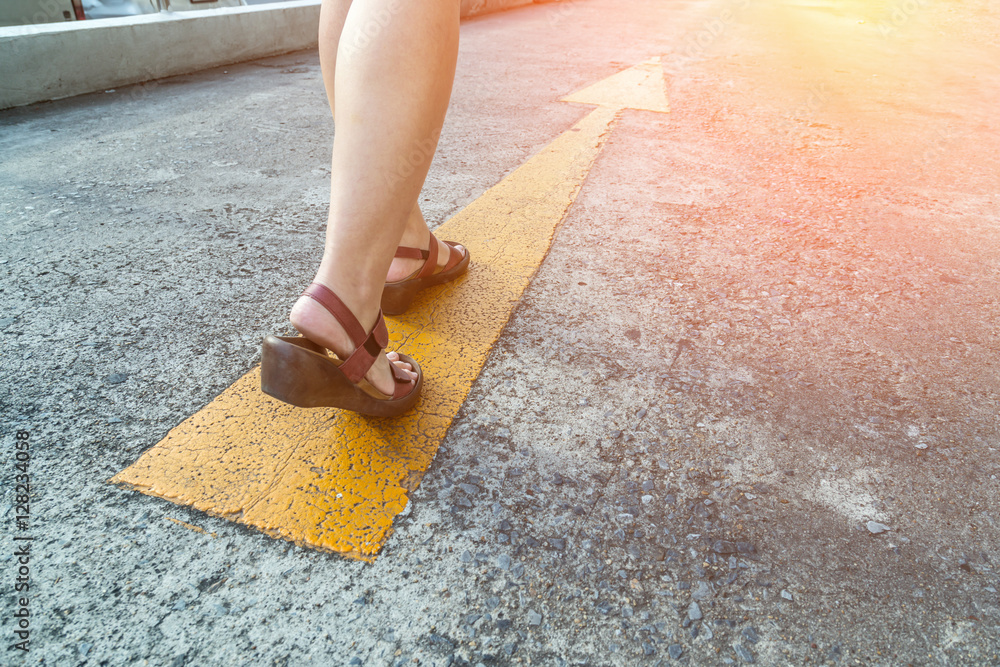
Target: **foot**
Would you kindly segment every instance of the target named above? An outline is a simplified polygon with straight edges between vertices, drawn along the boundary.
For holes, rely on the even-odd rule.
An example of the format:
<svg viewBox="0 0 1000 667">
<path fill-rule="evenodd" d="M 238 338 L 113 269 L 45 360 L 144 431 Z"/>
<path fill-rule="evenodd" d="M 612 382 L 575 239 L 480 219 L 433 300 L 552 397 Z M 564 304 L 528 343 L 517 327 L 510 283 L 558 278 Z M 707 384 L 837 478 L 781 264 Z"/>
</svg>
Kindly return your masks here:
<svg viewBox="0 0 1000 667">
<path fill-rule="evenodd" d="M 349 336 L 337 320 L 321 305 L 312 298 L 301 296 L 293 307 L 289 318 L 294 327 L 305 337 L 333 352 L 342 359 L 346 359 L 353 351 L 355 347 Z M 378 356 L 364 378 L 381 393 L 392 396 L 396 385 L 389 364 L 394 364 L 411 378 L 411 382 L 416 382 L 417 376 L 410 364 L 400 361 L 396 352 L 390 352 Z M 370 329 L 369 323 L 361 323 L 365 326 Z"/>
<path fill-rule="evenodd" d="M 401 281 L 411 276 L 423 267 L 425 260 L 405 258 L 393 258 L 386 279 L 386 283 L 391 283 Z M 451 247 L 438 239 L 438 249 L 437 262 L 438 270 L 442 270 L 449 260 L 451 251 Z M 423 230 L 423 238 L 419 240 L 414 240 L 407 238 L 408 234 L 405 234 L 399 245 L 401 246 L 427 249 L 429 237 L 427 232 Z M 456 245 L 456 251 L 464 251 L 464 246 Z"/>
</svg>

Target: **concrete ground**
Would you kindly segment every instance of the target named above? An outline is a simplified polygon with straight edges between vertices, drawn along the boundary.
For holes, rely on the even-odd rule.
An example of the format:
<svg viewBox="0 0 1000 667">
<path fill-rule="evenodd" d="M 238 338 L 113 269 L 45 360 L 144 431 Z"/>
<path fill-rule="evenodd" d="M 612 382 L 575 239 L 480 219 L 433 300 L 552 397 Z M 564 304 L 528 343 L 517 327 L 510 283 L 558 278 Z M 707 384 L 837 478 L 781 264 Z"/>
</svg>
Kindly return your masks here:
<svg viewBox="0 0 1000 667">
<path fill-rule="evenodd" d="M 432 465 L 379 559 L 372 566 L 301 548 L 173 504 L 112 486 L 106 481 L 258 362 L 262 336 L 286 330 L 286 312 L 318 262 L 325 212 L 331 126 L 315 53 L 301 53 L 0 113 L 0 212 L 4 233 L 0 311 L 4 480 L 16 479 L 16 431 L 30 432 L 30 651 L 4 650 L 9 664 L 294 665 L 999 664 L 998 576 L 1000 439 L 997 325 L 1000 308 L 1000 133 L 993 108 L 1000 84 L 999 12 L 989 3 L 748 0 L 678 2 L 579 0 L 533 6 L 466 22 L 452 107 L 421 203 L 435 225 L 460 210 L 589 111 L 558 99 L 652 56 L 662 61 L 672 113 L 624 112 Z M 10 583 L 17 573 L 16 493 L 3 495 L 3 577 Z M 18 595 L 4 589 L 3 644 L 14 644 Z"/>
</svg>

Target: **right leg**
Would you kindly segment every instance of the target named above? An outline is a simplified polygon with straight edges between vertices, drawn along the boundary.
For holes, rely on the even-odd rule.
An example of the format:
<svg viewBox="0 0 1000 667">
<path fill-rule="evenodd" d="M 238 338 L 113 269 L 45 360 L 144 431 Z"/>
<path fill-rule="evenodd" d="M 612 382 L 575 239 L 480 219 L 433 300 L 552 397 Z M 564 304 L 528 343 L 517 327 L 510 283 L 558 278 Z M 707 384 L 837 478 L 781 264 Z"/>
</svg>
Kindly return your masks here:
<svg viewBox="0 0 1000 667">
<path fill-rule="evenodd" d="M 376 322 L 381 294 L 396 249 L 406 231 L 433 154 L 449 100 L 457 54 L 459 14 L 459 0 L 428 0 L 417 4 L 395 0 L 354 0 L 344 14 L 343 1 L 325 0 L 320 46 L 325 80 L 334 107 L 335 131 L 331 172 L 331 202 L 324 255 L 315 279 L 337 294 L 367 330 Z M 314 300 L 300 297 L 292 311 L 290 320 L 303 335 L 343 357 L 355 347 L 339 324 Z M 391 394 L 393 383 L 386 357 L 380 356 L 367 377 L 380 391 Z M 331 60 L 334 66 L 335 96 L 328 71 Z"/>
<path fill-rule="evenodd" d="M 331 111 L 335 110 L 337 48 L 324 48 L 324 45 L 339 45 L 352 0 L 323 0 L 321 7 L 320 22 L 320 60 L 324 83 Z M 426 249 L 429 230 L 417 201 L 409 213 L 399 245 Z M 386 282 L 395 282 L 408 276 L 420 268 L 422 261 L 402 258 L 394 258 L 386 276 Z M 349 53 L 354 50 L 359 50 L 366 46 L 370 48 L 370 36 L 363 32 L 352 34 L 342 47 Z M 439 241 L 438 264 L 443 267 L 449 258 L 449 251 L 446 245 Z"/>
</svg>

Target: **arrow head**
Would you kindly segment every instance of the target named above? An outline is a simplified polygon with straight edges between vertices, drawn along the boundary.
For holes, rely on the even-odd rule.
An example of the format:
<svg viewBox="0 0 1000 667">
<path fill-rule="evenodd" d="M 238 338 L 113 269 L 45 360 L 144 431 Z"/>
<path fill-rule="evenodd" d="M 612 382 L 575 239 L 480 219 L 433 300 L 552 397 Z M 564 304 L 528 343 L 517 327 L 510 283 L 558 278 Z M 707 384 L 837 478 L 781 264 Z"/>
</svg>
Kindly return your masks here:
<svg viewBox="0 0 1000 667">
<path fill-rule="evenodd" d="M 631 109 L 646 110 L 665 113 L 670 111 L 666 94 L 662 68 L 659 56 L 617 73 L 603 80 L 565 97 L 560 101 L 596 105 L 618 109 Z"/>
</svg>

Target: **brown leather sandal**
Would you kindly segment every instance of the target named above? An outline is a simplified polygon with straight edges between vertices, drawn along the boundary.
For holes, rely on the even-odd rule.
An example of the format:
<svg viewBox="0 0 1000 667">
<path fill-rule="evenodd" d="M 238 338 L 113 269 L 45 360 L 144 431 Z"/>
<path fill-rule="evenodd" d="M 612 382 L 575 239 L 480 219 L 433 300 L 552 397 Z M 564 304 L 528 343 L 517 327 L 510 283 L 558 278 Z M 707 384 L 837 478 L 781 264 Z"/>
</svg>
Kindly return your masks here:
<svg viewBox="0 0 1000 667">
<path fill-rule="evenodd" d="M 408 356 L 399 353 L 400 360 L 411 365 L 418 376 L 414 384 L 402 370 L 391 364 L 396 389 L 392 396 L 384 394 L 363 378 L 388 342 L 388 334 L 381 312 L 371 331 L 366 333 L 354 315 L 332 291 L 318 283 L 312 283 L 302 294 L 317 301 L 335 317 L 348 334 L 356 348 L 345 360 L 330 355 L 326 349 L 304 337 L 284 337 L 268 336 L 263 343 L 261 367 L 261 387 L 263 392 L 282 401 L 300 407 L 335 407 L 373 416 L 387 417 L 402 414 L 416 403 L 422 387 L 423 375 L 417 362 Z"/>
<path fill-rule="evenodd" d="M 468 249 L 458 250 L 456 242 L 444 241 L 450 250 L 448 263 L 437 273 L 438 241 L 431 232 L 428 250 L 398 246 L 394 258 L 425 259 L 424 265 L 408 277 L 400 281 L 385 284 L 382 295 L 381 306 L 383 313 L 397 315 L 405 312 L 419 291 L 432 286 L 448 282 L 467 272 L 470 259 Z"/>
</svg>

